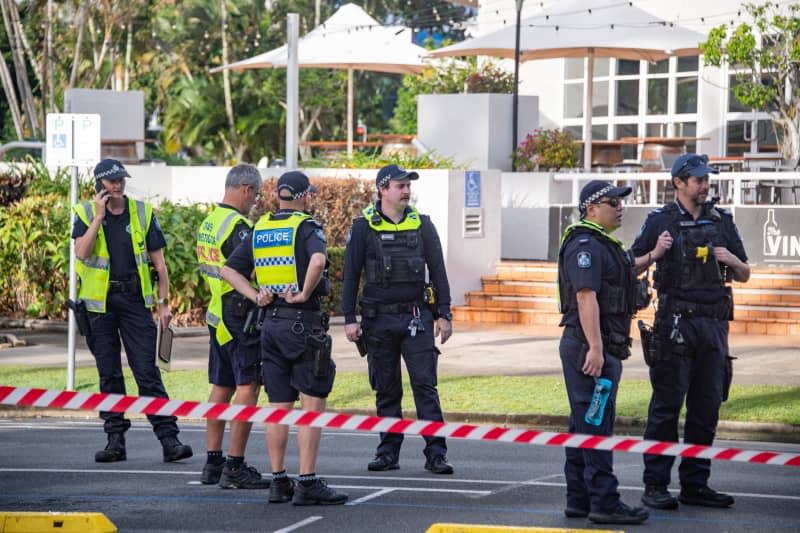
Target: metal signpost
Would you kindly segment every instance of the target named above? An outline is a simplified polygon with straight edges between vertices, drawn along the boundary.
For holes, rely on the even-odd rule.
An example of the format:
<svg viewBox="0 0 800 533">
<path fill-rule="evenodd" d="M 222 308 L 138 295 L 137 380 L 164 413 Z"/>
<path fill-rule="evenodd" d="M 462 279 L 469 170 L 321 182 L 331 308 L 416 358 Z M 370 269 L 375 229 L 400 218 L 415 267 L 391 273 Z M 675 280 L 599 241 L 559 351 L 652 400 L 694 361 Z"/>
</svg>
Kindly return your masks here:
<svg viewBox="0 0 800 533">
<path fill-rule="evenodd" d="M 70 206 L 75 205 L 78 199 L 78 167 L 92 167 L 100 160 L 101 131 L 100 126 L 100 114 L 70 114 L 48 113 L 46 121 L 46 138 L 44 158 L 47 167 L 71 167 Z M 75 354 L 75 335 L 76 323 L 73 311 L 69 309 L 68 336 L 67 390 L 74 390 Z M 69 298 L 75 301 L 77 296 L 74 241 L 70 238 L 69 287 Z M 70 216 L 70 236 L 75 217 Z"/>
</svg>

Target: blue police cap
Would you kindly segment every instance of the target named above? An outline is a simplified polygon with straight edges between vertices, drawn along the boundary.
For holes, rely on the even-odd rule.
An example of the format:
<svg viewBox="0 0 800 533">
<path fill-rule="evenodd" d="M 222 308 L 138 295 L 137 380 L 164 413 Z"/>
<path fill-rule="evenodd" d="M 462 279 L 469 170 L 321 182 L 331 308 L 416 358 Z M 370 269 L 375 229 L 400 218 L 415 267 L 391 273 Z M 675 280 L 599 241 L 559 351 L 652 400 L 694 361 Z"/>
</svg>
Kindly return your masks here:
<svg viewBox="0 0 800 533">
<path fill-rule="evenodd" d="M 700 177 L 708 176 L 710 174 L 719 174 L 719 169 L 708 165 L 708 156 L 704 154 L 686 153 L 677 158 L 673 164 L 671 171 L 671 176 L 687 180 L 689 176 Z"/>
<path fill-rule="evenodd" d="M 277 190 L 280 198 L 287 201 L 296 200 L 304 196 L 309 192 L 313 193 L 318 191 L 316 188 L 310 184 L 309 178 L 303 173 L 299 171 L 289 171 L 280 176 L 277 183 Z M 290 193 L 287 196 L 286 192 Z"/>
<path fill-rule="evenodd" d="M 126 177 L 130 177 L 130 175 L 125 168 L 122 163 L 115 159 L 106 158 L 102 160 L 95 166 L 93 174 L 96 180 L 100 180 L 103 179 L 111 181 L 122 179 Z"/>
<path fill-rule="evenodd" d="M 401 179 L 417 180 L 419 177 L 418 173 L 413 171 L 409 172 L 401 168 L 395 164 L 391 164 L 383 167 L 379 170 L 376 179 L 376 187 L 382 187 L 390 180 L 403 180 Z"/>
<path fill-rule="evenodd" d="M 592 180 L 583 187 L 580 194 L 578 207 L 581 212 L 585 212 L 587 205 L 597 201 L 603 197 L 624 197 L 629 195 L 632 191 L 632 187 L 616 187 L 607 181 L 599 180 Z"/>
</svg>

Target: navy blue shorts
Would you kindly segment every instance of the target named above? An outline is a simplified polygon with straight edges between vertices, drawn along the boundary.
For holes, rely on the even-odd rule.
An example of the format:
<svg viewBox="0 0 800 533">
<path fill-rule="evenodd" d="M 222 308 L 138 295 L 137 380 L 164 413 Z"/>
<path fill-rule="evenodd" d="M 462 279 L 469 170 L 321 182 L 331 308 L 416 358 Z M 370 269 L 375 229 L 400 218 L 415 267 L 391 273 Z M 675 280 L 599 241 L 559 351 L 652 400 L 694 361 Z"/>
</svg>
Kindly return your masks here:
<svg viewBox="0 0 800 533">
<path fill-rule="evenodd" d="M 209 350 L 209 363 L 208 367 L 209 383 L 223 387 L 234 388 L 240 385 L 244 385 L 260 382 L 260 349 L 258 337 L 252 337 L 234 338 L 221 347 L 216 339 L 216 329 L 209 326 L 210 339 Z"/>
<path fill-rule="evenodd" d="M 309 396 L 326 399 L 332 389 L 337 366 L 331 358 L 326 374 L 319 377 L 314 376 L 313 361 L 305 360 L 306 338 L 311 332 L 310 326 L 305 324 L 302 332 L 292 331 L 293 320 L 273 318 L 264 321 L 261 340 L 262 356 L 262 380 L 270 403 L 287 403 L 297 401 L 300 392 Z"/>
</svg>

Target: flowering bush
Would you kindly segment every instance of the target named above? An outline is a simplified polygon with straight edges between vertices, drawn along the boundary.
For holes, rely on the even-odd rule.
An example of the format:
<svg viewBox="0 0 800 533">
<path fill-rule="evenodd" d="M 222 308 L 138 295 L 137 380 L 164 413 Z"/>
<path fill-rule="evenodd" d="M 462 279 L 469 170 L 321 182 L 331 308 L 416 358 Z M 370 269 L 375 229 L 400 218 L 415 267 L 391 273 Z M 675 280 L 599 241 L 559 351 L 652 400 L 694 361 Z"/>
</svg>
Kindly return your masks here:
<svg viewBox="0 0 800 533">
<path fill-rule="evenodd" d="M 527 134 L 525 138 L 514 151 L 511 156 L 518 171 L 532 171 L 542 169 L 546 170 L 553 169 L 557 171 L 563 168 L 571 168 L 576 166 L 578 161 L 578 146 L 573 136 L 570 132 L 558 130 L 538 129 L 531 133 Z"/>
</svg>

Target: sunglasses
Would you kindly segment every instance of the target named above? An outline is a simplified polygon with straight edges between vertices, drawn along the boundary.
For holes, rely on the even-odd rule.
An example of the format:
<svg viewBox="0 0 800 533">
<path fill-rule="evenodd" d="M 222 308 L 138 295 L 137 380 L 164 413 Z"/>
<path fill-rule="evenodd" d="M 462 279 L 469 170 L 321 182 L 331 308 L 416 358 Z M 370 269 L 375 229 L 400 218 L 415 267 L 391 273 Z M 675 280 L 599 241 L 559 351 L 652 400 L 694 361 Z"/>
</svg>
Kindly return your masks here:
<svg viewBox="0 0 800 533">
<path fill-rule="evenodd" d="M 621 198 L 618 198 L 614 197 L 616 198 L 611 198 L 607 200 L 603 200 L 597 201 L 592 203 L 596 205 L 601 204 L 606 204 L 613 208 L 616 208 L 624 204 Z"/>
</svg>

